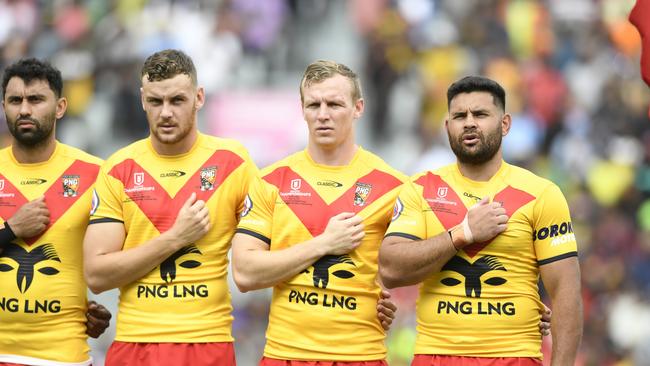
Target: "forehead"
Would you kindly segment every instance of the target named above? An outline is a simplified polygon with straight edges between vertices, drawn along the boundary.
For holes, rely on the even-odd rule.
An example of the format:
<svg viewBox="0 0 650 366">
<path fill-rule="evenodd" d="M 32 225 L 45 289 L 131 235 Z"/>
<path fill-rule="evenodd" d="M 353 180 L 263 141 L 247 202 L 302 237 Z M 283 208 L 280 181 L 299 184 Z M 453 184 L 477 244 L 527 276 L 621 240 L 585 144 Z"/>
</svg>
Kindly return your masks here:
<svg viewBox="0 0 650 366">
<path fill-rule="evenodd" d="M 182 93 L 188 93 L 194 90 L 194 87 L 191 78 L 183 73 L 167 79 L 156 81 L 149 81 L 146 74 L 142 79 L 142 89 L 145 94 L 152 94 L 160 96 L 170 95 L 174 95 Z"/>
<path fill-rule="evenodd" d="M 303 92 L 305 99 L 336 98 L 346 98 L 351 97 L 353 90 L 352 81 L 346 77 L 339 74 L 333 76 L 319 82 L 312 82 L 311 85 L 303 87 Z"/>
<path fill-rule="evenodd" d="M 494 103 L 494 99 L 491 93 L 480 91 L 476 91 L 478 92 L 462 93 L 458 94 L 451 100 L 450 105 L 450 112 L 467 110 L 486 109 L 496 109 L 497 107 Z"/>
<path fill-rule="evenodd" d="M 22 78 L 14 76 L 9 81 L 7 84 L 5 96 L 12 95 L 41 95 L 50 96 L 54 97 L 54 91 L 51 89 L 48 81 L 43 79 L 32 79 L 29 83 L 25 83 L 25 82 Z"/>
</svg>

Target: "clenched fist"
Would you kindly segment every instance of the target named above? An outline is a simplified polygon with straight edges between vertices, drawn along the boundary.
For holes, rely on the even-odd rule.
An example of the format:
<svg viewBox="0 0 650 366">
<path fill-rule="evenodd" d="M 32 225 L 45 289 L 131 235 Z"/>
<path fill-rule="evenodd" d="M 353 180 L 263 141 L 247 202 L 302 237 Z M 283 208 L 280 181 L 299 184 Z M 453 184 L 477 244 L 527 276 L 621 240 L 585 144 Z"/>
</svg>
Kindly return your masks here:
<svg viewBox="0 0 650 366">
<path fill-rule="evenodd" d="M 42 196 L 21 206 L 13 216 L 7 220 L 9 226 L 17 238 L 30 238 L 42 233 L 50 222 L 50 214 L 45 202 L 44 196 Z"/>
<path fill-rule="evenodd" d="M 326 254 L 333 255 L 339 255 L 346 254 L 350 252 L 360 245 L 361 241 L 365 235 L 364 228 L 361 217 L 349 212 L 344 212 L 332 217 L 329 221 L 325 231 L 321 234 L 326 244 Z"/>
</svg>

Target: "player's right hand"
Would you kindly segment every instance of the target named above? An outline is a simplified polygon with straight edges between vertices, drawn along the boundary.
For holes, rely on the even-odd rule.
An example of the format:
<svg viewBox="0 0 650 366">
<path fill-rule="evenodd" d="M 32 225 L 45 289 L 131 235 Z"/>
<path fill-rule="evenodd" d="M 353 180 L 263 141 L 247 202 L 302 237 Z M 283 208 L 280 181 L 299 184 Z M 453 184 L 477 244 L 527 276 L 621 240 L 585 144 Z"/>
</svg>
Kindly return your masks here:
<svg viewBox="0 0 650 366">
<path fill-rule="evenodd" d="M 499 234 L 506 230 L 508 218 L 506 211 L 499 202 L 490 202 L 489 197 L 485 197 L 478 203 L 469 209 L 467 215 L 468 224 L 472 234 L 473 239 L 472 243 L 480 243 L 491 240 Z"/>
<path fill-rule="evenodd" d="M 210 228 L 210 222 L 209 211 L 203 200 L 197 200 L 194 192 L 188 199 L 180 209 L 174 224 L 170 230 L 178 239 L 179 243 L 182 247 L 188 245 L 203 237 L 207 233 Z"/>
<path fill-rule="evenodd" d="M 45 197 L 42 196 L 21 206 L 12 217 L 7 220 L 10 228 L 18 238 L 30 238 L 42 233 L 50 222 L 50 214 L 45 202 Z"/>
<path fill-rule="evenodd" d="M 335 255 L 342 255 L 350 252 L 359 246 L 362 240 L 365 235 L 363 221 L 361 217 L 349 212 L 345 212 L 331 217 L 323 234 L 326 244 L 326 254 Z"/>
</svg>

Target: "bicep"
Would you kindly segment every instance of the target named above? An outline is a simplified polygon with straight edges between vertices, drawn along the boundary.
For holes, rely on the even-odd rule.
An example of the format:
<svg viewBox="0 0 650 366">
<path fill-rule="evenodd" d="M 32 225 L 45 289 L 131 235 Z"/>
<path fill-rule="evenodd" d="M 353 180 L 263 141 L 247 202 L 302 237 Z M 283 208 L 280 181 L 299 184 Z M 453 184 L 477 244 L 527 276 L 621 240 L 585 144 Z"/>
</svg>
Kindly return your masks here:
<svg viewBox="0 0 650 366">
<path fill-rule="evenodd" d="M 126 234 L 123 222 L 101 222 L 103 223 L 92 224 L 87 227 L 84 240 L 84 252 L 86 260 L 92 260 L 93 257 L 119 251 L 122 250 Z"/>
<path fill-rule="evenodd" d="M 551 297 L 552 301 L 561 291 L 565 294 L 573 292 L 580 297 L 580 271 L 578 258 L 574 256 L 546 264 L 540 266 L 540 274 L 545 288 Z"/>
<path fill-rule="evenodd" d="M 240 259 L 245 259 L 250 251 L 267 251 L 271 248 L 266 242 L 261 239 L 251 235 L 242 233 L 235 233 L 232 241 L 233 261 Z"/>
</svg>

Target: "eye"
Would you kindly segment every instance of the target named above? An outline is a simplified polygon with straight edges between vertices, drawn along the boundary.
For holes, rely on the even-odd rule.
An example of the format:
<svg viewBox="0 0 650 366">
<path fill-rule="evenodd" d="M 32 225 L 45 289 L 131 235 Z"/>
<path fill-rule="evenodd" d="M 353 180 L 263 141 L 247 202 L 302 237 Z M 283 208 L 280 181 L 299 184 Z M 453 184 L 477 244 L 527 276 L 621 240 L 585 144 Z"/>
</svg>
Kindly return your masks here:
<svg viewBox="0 0 650 366">
<path fill-rule="evenodd" d="M 451 278 L 445 278 L 441 280 L 441 283 L 447 286 L 455 286 L 461 283 L 461 281 L 457 279 L 453 278 L 449 277 Z"/>
<path fill-rule="evenodd" d="M 485 283 L 494 286 L 498 286 L 503 284 L 507 282 L 507 280 L 503 278 L 499 277 L 495 277 L 485 280 Z"/>
</svg>

